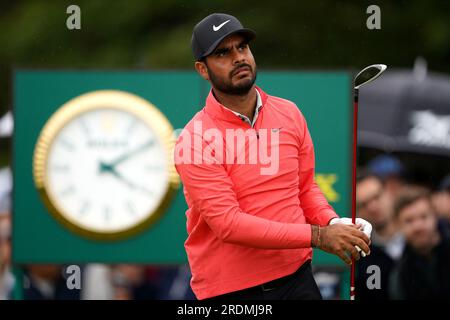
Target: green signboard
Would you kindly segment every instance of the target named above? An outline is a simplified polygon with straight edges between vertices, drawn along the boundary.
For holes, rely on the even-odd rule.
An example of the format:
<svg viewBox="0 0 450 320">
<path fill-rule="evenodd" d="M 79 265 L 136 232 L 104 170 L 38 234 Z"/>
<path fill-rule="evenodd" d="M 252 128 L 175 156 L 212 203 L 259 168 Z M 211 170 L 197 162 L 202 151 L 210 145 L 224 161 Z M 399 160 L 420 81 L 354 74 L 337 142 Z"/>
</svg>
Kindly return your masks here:
<svg viewBox="0 0 450 320">
<path fill-rule="evenodd" d="M 158 264 L 177 264 L 187 262 L 183 244 L 186 238 L 185 217 L 186 206 L 181 185 L 176 191 L 159 219 L 139 232 L 126 237 L 114 239 L 102 239 L 85 236 L 56 219 L 36 187 L 35 177 L 33 173 L 33 158 L 36 162 L 35 152 L 43 130 L 55 114 L 75 98 L 94 92 L 121 92 L 140 99 L 143 104 L 147 103 L 162 113 L 174 129 L 182 128 L 202 107 L 209 88 L 208 84 L 193 72 L 61 71 L 35 71 L 19 70 L 14 73 L 14 115 L 15 127 L 13 139 L 13 170 L 14 174 L 13 207 L 13 259 L 15 263 L 76 263 L 93 262 L 116 263 L 120 262 Z M 345 72 L 270 72 L 260 71 L 256 83 L 268 93 L 294 101 L 305 115 L 315 145 L 316 157 L 316 180 L 331 204 L 340 215 L 348 215 L 350 210 L 349 194 L 350 178 L 350 110 L 351 104 L 350 93 L 351 75 Z M 315 252 L 315 264 L 341 265 L 338 258 L 321 252 Z M 101 163 L 100 170 L 114 174 L 112 165 Z M 65 164 L 57 164 L 62 171 L 67 170 Z M 123 96 L 108 95 L 114 101 Z M 113 208 L 104 207 L 105 215 Z M 108 127 L 110 120 L 103 120 L 103 124 Z M 80 108 L 84 108 L 82 100 L 75 100 L 80 102 Z M 70 143 L 66 143 L 65 148 L 71 148 Z M 118 196 L 111 193 L 111 200 Z M 125 156 L 116 162 L 125 161 Z M 69 188 L 63 192 L 74 192 Z M 105 119 L 113 116 L 103 115 Z M 98 141 L 96 145 L 105 146 Z M 71 109 L 78 112 L 76 106 Z M 129 187 L 137 187 L 129 183 Z"/>
</svg>

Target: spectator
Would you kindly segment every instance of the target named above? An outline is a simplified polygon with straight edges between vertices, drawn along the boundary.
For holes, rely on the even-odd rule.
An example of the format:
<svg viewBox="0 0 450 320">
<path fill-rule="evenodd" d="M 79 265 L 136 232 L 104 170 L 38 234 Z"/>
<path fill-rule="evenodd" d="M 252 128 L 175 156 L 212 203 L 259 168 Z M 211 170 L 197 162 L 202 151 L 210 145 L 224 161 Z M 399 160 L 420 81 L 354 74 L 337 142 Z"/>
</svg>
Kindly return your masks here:
<svg viewBox="0 0 450 320">
<path fill-rule="evenodd" d="M 395 224 L 392 215 L 392 211 L 390 203 L 387 199 L 387 195 L 382 182 L 379 177 L 365 170 L 359 170 L 357 178 L 356 191 L 356 205 L 357 215 L 368 221 L 373 225 L 372 242 L 370 246 L 371 254 L 367 257 L 358 261 L 355 281 L 356 287 L 356 299 L 361 300 L 385 300 L 389 299 L 388 283 L 389 276 L 396 262 L 400 257 L 402 253 L 404 245 L 404 241 Z M 381 276 L 381 288 L 378 290 L 370 290 L 367 285 L 367 281 L 371 274 L 367 272 L 367 268 L 372 265 L 380 266 Z"/>
<path fill-rule="evenodd" d="M 9 167 L 5 167 L 0 169 L 0 212 L 5 213 L 10 211 L 11 206 L 11 202 L 12 180 L 12 175 L 11 171 Z"/>
<path fill-rule="evenodd" d="M 429 194 L 426 190 L 418 189 L 412 189 L 400 196 L 395 205 L 395 213 L 398 224 L 406 240 L 406 246 L 403 255 L 390 280 L 390 288 L 391 296 L 396 299 L 450 299 L 450 243 L 449 238 L 445 237 L 439 227 L 437 215 L 433 210 Z"/>
<path fill-rule="evenodd" d="M 395 199 L 401 191 L 404 184 L 404 176 L 406 171 L 403 165 L 398 158 L 392 155 L 387 154 L 383 154 L 378 156 L 371 160 L 368 164 L 368 171 L 373 174 L 380 178 L 384 185 L 384 188 L 386 192 L 386 195 L 392 199 Z"/>
<path fill-rule="evenodd" d="M 159 285 L 159 292 L 158 299 L 167 300 L 195 300 L 195 296 L 190 286 L 190 281 L 191 275 L 189 265 L 184 264 L 177 266 L 167 266 L 160 268 Z"/>
<path fill-rule="evenodd" d="M 24 280 L 24 300 L 76 300 L 80 299 L 80 290 L 70 290 L 67 286 L 67 281 L 63 274 L 63 268 L 58 265 L 27 265 Z"/>
<path fill-rule="evenodd" d="M 393 210 L 394 202 L 398 196 L 406 186 L 405 180 L 406 170 L 401 161 L 395 156 L 388 154 L 383 154 L 376 157 L 369 162 L 367 166 L 367 171 L 380 179 L 383 185 L 384 190 L 382 199 L 383 205 L 386 209 L 391 211 L 391 216 Z"/>
<path fill-rule="evenodd" d="M 4 211 L 0 213 L 0 300 L 7 300 L 12 298 L 12 291 L 14 286 L 15 280 L 13 275 L 10 270 L 11 264 L 10 265 L 11 249 L 11 243 L 10 239 L 11 235 L 11 225 L 10 216 L 9 212 Z"/>
<path fill-rule="evenodd" d="M 11 172 L 9 168 L 0 169 L 0 300 L 12 299 L 12 293 L 15 282 L 15 279 L 11 271 L 11 226 L 10 203 L 12 184 Z"/>
<path fill-rule="evenodd" d="M 447 228 L 450 224 L 450 174 L 445 176 L 441 182 L 439 186 L 437 191 L 433 193 L 432 198 L 433 207 L 443 223 L 447 224 Z"/>
<path fill-rule="evenodd" d="M 112 282 L 114 290 L 113 299 L 118 300 L 152 300 L 158 298 L 158 288 L 153 281 L 149 280 L 146 266 L 130 264 L 120 264 L 114 266 L 112 272 Z"/>
</svg>

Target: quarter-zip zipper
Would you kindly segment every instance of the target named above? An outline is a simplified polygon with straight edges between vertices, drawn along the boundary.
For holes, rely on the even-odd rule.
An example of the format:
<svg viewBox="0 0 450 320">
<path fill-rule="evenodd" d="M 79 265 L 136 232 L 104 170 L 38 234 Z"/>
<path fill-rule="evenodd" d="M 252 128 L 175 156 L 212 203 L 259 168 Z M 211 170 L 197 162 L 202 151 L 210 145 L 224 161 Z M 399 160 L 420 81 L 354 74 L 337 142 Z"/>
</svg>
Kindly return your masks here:
<svg viewBox="0 0 450 320">
<path fill-rule="evenodd" d="M 259 120 L 260 123 L 262 123 L 263 117 L 263 106 L 261 106 L 258 112 L 258 117 L 255 122 L 253 127 L 256 133 L 257 138 L 259 141 L 259 134 L 257 126 Z"/>
</svg>

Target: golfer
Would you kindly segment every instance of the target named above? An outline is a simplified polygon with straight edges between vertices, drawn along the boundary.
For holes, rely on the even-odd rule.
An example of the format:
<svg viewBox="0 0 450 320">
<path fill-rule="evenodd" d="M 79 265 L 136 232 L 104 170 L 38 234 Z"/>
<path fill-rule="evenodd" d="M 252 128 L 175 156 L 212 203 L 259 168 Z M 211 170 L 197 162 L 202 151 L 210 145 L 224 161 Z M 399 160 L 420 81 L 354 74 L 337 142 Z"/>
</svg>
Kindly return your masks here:
<svg viewBox="0 0 450 320">
<path fill-rule="evenodd" d="M 248 43 L 255 37 L 255 32 L 242 26 L 238 19 L 230 15 L 214 13 L 201 20 L 194 28 L 191 41 L 196 71 L 212 86 L 203 109 L 194 116 L 181 133 L 175 149 L 175 165 L 184 185 L 184 192 L 188 208 L 186 213 L 188 237 L 185 246 L 192 274 L 191 286 L 198 299 L 216 298 L 221 299 L 322 299 L 311 270 L 312 248 L 316 247 L 337 255 L 349 265 L 352 257 L 359 260 L 360 250 L 369 255 L 371 224 L 359 218 L 354 226 L 348 218 L 339 218 L 321 192 L 314 180 L 314 149 L 305 119 L 301 112 L 293 102 L 267 94 L 255 84 L 257 67 Z"/>
</svg>

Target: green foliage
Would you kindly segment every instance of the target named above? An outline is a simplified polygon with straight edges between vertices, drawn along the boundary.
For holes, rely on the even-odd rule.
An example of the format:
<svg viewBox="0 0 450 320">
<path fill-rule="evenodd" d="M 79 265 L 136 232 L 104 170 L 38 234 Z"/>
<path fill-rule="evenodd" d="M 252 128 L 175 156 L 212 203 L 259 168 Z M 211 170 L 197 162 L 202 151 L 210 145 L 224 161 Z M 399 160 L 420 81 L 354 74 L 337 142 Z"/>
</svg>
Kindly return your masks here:
<svg viewBox="0 0 450 320">
<path fill-rule="evenodd" d="M 211 12 L 226 12 L 237 16 L 244 24 L 257 32 L 257 38 L 251 46 L 259 67 L 264 69 L 359 68 L 370 63 L 382 62 L 392 66 L 410 68 L 418 55 L 425 57 L 431 69 L 450 72 L 450 2 L 417 0 L 403 1 L 386 1 L 378 4 L 381 9 L 381 30 L 367 30 L 366 25 L 368 1 L 340 1 L 332 0 L 310 1 L 254 1 L 156 0 L 138 1 L 128 0 L 102 1 L 98 0 L 72 1 L 32 1 L 1 2 L 0 10 L 0 115 L 11 105 L 11 72 L 13 67 L 28 68 L 106 68 L 191 69 L 193 65 L 190 43 L 192 28 L 202 18 Z M 81 30 L 70 30 L 66 28 L 67 8 L 72 3 L 81 7 Z"/>
</svg>

